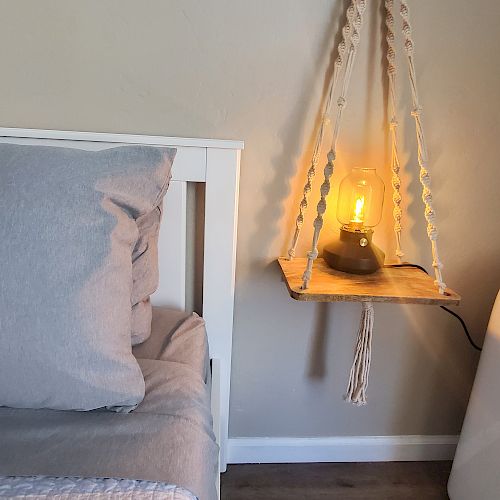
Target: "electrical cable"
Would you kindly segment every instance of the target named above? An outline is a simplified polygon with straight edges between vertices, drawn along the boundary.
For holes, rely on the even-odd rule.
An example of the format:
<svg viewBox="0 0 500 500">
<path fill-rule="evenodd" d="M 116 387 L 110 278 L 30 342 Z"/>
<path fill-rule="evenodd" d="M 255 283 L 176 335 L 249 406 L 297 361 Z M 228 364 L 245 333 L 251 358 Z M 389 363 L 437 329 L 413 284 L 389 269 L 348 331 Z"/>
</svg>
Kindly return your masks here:
<svg viewBox="0 0 500 500">
<path fill-rule="evenodd" d="M 465 322 L 461 316 L 455 312 L 444 306 L 440 306 L 440 308 L 447 312 L 456 318 L 460 323 L 469 342 L 472 347 L 478 351 L 482 351 L 482 347 L 478 346 L 474 341 L 471 336 Z M 419 269 L 429 275 L 429 274 L 425 268 L 417 264 L 405 263 L 400 264 L 396 264 L 384 265 L 385 268 L 394 268 L 407 267 Z"/>
</svg>

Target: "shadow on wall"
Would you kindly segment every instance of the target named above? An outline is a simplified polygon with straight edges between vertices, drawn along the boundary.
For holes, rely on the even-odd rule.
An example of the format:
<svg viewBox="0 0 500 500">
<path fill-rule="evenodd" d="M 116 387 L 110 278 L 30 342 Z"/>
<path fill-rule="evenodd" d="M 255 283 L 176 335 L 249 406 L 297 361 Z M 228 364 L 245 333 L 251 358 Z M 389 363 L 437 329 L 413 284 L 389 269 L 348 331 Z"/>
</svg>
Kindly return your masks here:
<svg viewBox="0 0 500 500">
<path fill-rule="evenodd" d="M 249 240 L 257 246 L 249 250 L 251 255 L 267 254 L 270 247 L 284 227 L 289 231 L 288 237 L 283 239 L 282 255 L 286 255 L 295 225 L 296 209 L 302 196 L 302 187 L 305 183 L 306 173 L 309 163 L 299 173 L 301 180 L 299 192 L 291 205 L 292 209 L 284 215 L 284 205 L 290 191 L 290 179 L 296 175 L 297 166 L 293 159 L 302 158 L 310 159 L 321 120 L 324 106 L 338 53 L 338 45 L 342 37 L 342 28 L 350 2 L 346 0 L 335 4 L 332 14 L 331 28 L 327 31 L 320 54 L 324 53 L 333 41 L 327 33 L 336 32 L 329 62 L 324 78 L 321 101 L 317 111 L 312 132 L 304 151 L 300 149 L 303 129 L 296 124 L 305 122 L 305 118 L 309 104 L 307 97 L 317 75 L 313 73 L 304 87 L 304 98 L 299 100 L 285 128 L 281 130 L 279 135 L 283 140 L 283 153 L 273 160 L 275 174 L 273 180 L 265 187 L 264 192 L 267 201 L 256 218 L 263 222 L 258 228 L 258 232 Z M 330 308 L 328 304 L 316 304 L 316 319 L 312 336 L 308 376 L 313 379 L 323 379 L 326 373 L 326 350 Z M 365 26 L 367 42 L 369 49 L 369 60 L 365 77 L 369 81 L 374 80 L 376 73 L 376 42 L 381 23 L 385 23 L 383 15 L 376 15 L 378 9 L 385 14 L 384 5 L 369 4 L 369 25 Z M 361 132 L 365 149 L 369 152 L 372 140 L 372 122 L 376 119 L 373 112 L 373 87 L 367 84 L 364 105 L 364 122 Z M 387 63 L 384 55 L 381 62 L 384 68 L 382 74 L 384 102 L 384 116 L 381 126 L 383 130 L 387 122 L 388 87 L 385 70 Z M 323 171 L 321 162 L 316 173 L 316 188 L 322 181 Z M 384 151 L 387 151 L 387 134 L 381 131 L 384 142 Z M 323 150 L 329 145 L 330 138 L 326 133 Z M 314 212 L 315 208 L 311 199 L 309 211 Z M 334 103 L 332 115 L 336 111 Z M 384 157 L 384 165 L 388 161 Z"/>
<path fill-rule="evenodd" d="M 290 180 L 296 175 L 297 159 L 303 155 L 302 147 L 303 128 L 296 125 L 305 123 L 305 119 L 310 103 L 308 97 L 318 75 L 312 73 L 304 86 L 303 97 L 297 101 L 296 105 L 286 126 L 279 132 L 279 136 L 282 140 L 282 154 L 272 160 L 274 167 L 274 176 L 271 182 L 262 190 L 266 201 L 261 210 L 256 216 L 256 220 L 262 221 L 256 233 L 250 238 L 251 244 L 250 255 L 267 255 L 270 247 L 278 235 L 282 233 L 283 227 L 290 228 L 293 224 L 282 225 L 284 203 L 290 193 Z M 322 44 L 322 48 L 319 52 L 320 56 L 326 52 L 331 43 L 330 33 L 335 32 L 335 48 L 341 37 L 341 26 L 339 26 L 339 20 L 344 18 L 349 4 L 348 0 L 335 3 L 331 17 L 332 21 Z M 336 51 L 331 54 L 324 82 L 321 102 L 316 116 L 314 129 L 308 142 L 306 149 L 308 153 L 312 152 L 315 137 L 320 124 L 324 102 L 327 96 L 328 84 L 332 76 L 335 59 L 337 55 Z M 290 244 L 287 237 L 286 245 Z M 295 217 L 296 213 L 289 215 Z M 284 255 L 288 249 L 283 250 Z M 303 177 L 305 172 L 301 172 Z"/>
<path fill-rule="evenodd" d="M 312 379 L 323 379 L 326 374 L 326 362 L 327 344 L 328 336 L 327 336 L 329 321 L 329 314 L 331 309 L 328 303 L 318 303 L 316 309 L 316 318 L 312 333 L 311 344 L 311 350 L 309 360 L 308 373 L 308 377 Z"/>
<path fill-rule="evenodd" d="M 317 76 L 313 72 L 304 88 L 303 98 L 298 101 L 288 125 L 280 131 L 279 135 L 283 140 L 283 147 L 282 154 L 273 160 L 275 174 L 272 182 L 267 185 L 264 192 L 267 200 L 257 218 L 264 222 L 255 236 L 250 240 L 259 243 L 259 248 L 252 249 L 251 254 L 256 255 L 260 252 L 268 250 L 275 238 L 281 234 L 285 227 L 290 233 L 283 241 L 282 254 L 286 256 L 295 225 L 296 208 L 302 195 L 301 189 L 288 214 L 284 214 L 284 205 L 290 191 L 290 179 L 296 175 L 298 158 L 310 158 L 322 118 L 322 111 L 326 101 L 335 63 L 338 53 L 337 48 L 342 36 L 342 28 L 350 1 L 345 0 L 335 3 L 331 17 L 332 21 L 323 42 L 319 55 L 324 54 L 332 42 L 332 37 L 327 34 L 334 32 L 333 47 L 324 79 L 320 104 L 316 113 L 313 129 L 304 152 L 301 148 L 302 128 L 296 126 L 297 123 L 305 123 L 305 118 L 309 104 L 308 96 Z M 328 304 L 318 304 L 311 349 L 308 376 L 314 379 L 323 379 L 326 373 L 326 348 L 329 312 Z M 306 183 L 306 169 L 300 171 L 301 187 Z M 322 168 L 318 168 L 316 174 L 319 178 L 323 175 Z M 273 220 L 269 222 L 269 214 L 274 214 Z M 296 135 L 290 133 L 294 126 L 296 130 Z M 325 143 L 330 139 L 326 136 Z M 286 164 L 287 170 L 283 168 Z"/>
<path fill-rule="evenodd" d="M 335 25 L 336 33 L 328 67 L 324 78 L 321 103 L 316 114 L 315 125 L 305 152 L 299 153 L 298 148 L 299 140 L 291 140 L 283 147 L 284 154 L 275 160 L 275 165 L 280 166 L 284 163 L 289 163 L 289 158 L 305 157 L 310 158 L 322 116 L 322 112 L 329 88 L 329 84 L 332 77 L 336 58 L 338 54 L 338 45 L 342 37 L 342 27 L 350 1 L 337 3 L 332 16 Z M 323 379 L 326 375 L 326 363 L 328 335 L 331 306 L 327 303 L 318 303 L 316 307 L 316 315 L 312 335 L 308 369 L 308 377 L 312 379 Z M 365 13 L 369 16 L 369 25 L 365 27 L 369 54 L 366 77 L 367 81 L 372 81 L 376 75 L 376 43 L 381 21 L 383 30 L 385 24 L 385 12 L 383 4 L 372 3 L 369 6 L 370 12 Z M 267 204 L 260 215 L 262 221 L 270 213 L 278 212 L 275 221 L 280 221 L 284 203 L 286 184 L 290 185 L 286 177 L 276 168 L 276 176 L 267 189 L 271 203 Z M 367 84 L 366 89 L 364 112 L 365 117 L 361 131 L 364 147 L 369 152 L 372 139 L 371 129 L 373 130 L 372 122 L 376 119 L 373 112 L 373 86 Z M 388 134 L 383 131 L 387 123 L 388 88 L 386 75 L 387 61 L 384 55 L 381 62 L 384 70 L 382 74 L 384 107 L 384 114 L 381 126 L 381 133 L 384 141 L 384 151 L 387 151 Z M 282 250 L 282 255 L 286 255 L 294 228 L 298 205 L 303 194 L 301 189 L 298 194 L 297 199 L 292 203 L 286 227 L 290 232 L 289 238 L 284 239 L 284 246 Z M 267 241 L 272 242 L 275 236 L 281 229 L 275 225 L 269 225 L 266 220 Z M 298 105 L 293 116 L 299 118 L 305 114 L 307 100 L 304 100 L 302 105 Z M 316 174 L 316 186 L 322 181 L 323 171 L 320 164 Z M 330 137 L 325 133 L 323 150 L 329 146 Z M 305 181 L 306 169 L 299 173 L 302 180 L 301 188 Z M 281 133 L 282 137 L 289 137 L 288 128 Z M 316 207 L 310 202 L 309 210 L 313 212 Z M 275 196 L 277 192 L 283 195 L 281 200 Z M 384 15 L 376 16 L 378 8 Z M 334 102 L 332 107 L 334 116 L 336 107 Z M 288 147 L 291 143 L 295 146 L 295 150 Z M 385 45 L 385 38 L 381 41 Z M 388 163 L 384 157 L 384 164 Z M 269 205 L 274 202 L 274 207 Z"/>
</svg>

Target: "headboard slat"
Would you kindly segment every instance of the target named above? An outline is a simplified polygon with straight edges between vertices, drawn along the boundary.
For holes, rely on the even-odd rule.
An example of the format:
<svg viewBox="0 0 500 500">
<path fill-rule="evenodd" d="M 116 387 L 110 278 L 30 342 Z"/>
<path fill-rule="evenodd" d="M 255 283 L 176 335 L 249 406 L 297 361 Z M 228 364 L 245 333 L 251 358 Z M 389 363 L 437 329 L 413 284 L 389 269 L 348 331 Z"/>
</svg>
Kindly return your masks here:
<svg viewBox="0 0 500 500">
<path fill-rule="evenodd" d="M 162 224 L 160 229 L 158 253 L 159 257 L 159 273 L 161 285 L 151 298 L 153 305 L 162 305 L 182 309 L 186 308 L 186 277 L 187 223 L 187 182 L 181 181 L 171 181 L 170 185 L 164 200 Z"/>
</svg>

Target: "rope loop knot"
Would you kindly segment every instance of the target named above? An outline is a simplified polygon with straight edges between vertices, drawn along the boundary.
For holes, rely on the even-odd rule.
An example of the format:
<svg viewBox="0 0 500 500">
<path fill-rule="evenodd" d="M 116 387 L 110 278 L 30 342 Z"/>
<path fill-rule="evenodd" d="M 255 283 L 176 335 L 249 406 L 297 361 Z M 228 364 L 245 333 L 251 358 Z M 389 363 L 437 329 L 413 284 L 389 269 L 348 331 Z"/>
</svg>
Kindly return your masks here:
<svg viewBox="0 0 500 500">
<path fill-rule="evenodd" d="M 440 260 L 434 260 L 432 266 L 437 269 L 442 270 L 444 266 Z"/>
<path fill-rule="evenodd" d="M 419 118 L 421 114 L 422 110 L 422 107 L 420 106 L 416 106 L 411 112 L 411 116 L 415 118 Z"/>
<path fill-rule="evenodd" d="M 363 309 L 365 312 L 369 312 L 374 310 L 374 307 L 372 302 L 370 301 L 363 301 L 362 304 Z"/>
<path fill-rule="evenodd" d="M 317 249 L 308 252 L 308 257 L 315 260 L 318 256 L 318 251 Z"/>
</svg>

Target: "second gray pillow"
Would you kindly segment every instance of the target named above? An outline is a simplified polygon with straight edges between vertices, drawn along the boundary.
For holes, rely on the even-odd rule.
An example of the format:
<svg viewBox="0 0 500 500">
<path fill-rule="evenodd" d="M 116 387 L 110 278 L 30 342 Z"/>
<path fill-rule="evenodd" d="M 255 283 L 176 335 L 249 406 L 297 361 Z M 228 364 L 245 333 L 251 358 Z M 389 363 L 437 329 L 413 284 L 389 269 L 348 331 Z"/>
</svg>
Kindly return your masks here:
<svg viewBox="0 0 500 500">
<path fill-rule="evenodd" d="M 149 298 L 157 289 L 159 280 L 158 259 L 158 239 L 162 212 L 161 205 L 137 219 L 139 235 L 132 257 L 132 265 L 133 281 L 131 303 L 132 301 L 132 320 L 131 341 L 133 346 L 143 342 L 151 335 L 151 327 L 152 307 Z"/>
</svg>

